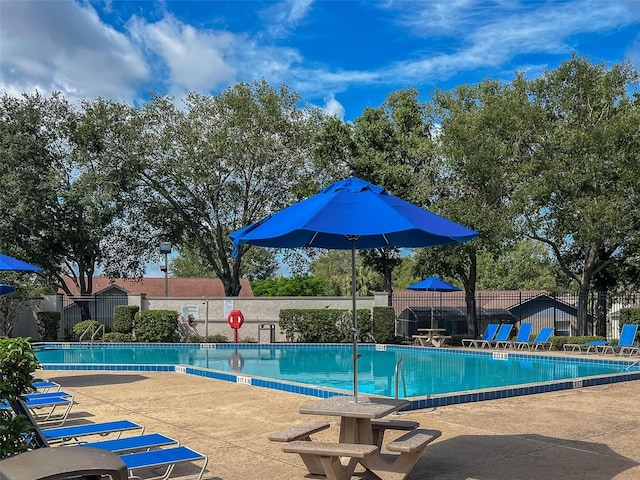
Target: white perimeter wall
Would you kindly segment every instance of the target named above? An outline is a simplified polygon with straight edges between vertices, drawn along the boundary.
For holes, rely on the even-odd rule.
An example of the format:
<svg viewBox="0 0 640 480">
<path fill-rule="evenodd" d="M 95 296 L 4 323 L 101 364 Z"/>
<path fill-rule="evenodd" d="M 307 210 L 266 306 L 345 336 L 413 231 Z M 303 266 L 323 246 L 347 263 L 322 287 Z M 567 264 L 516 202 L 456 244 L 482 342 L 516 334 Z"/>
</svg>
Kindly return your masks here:
<svg viewBox="0 0 640 480">
<path fill-rule="evenodd" d="M 270 324 L 275 324 L 275 341 L 286 341 L 278 326 L 279 312 L 283 309 L 341 309 L 350 310 L 352 306 L 352 297 L 251 297 L 193 298 L 161 297 L 148 298 L 143 295 L 135 295 L 129 294 L 129 304 L 139 306 L 141 310 L 175 310 L 181 315 L 180 320 L 185 322 L 188 315 L 192 315 L 195 321 L 191 328 L 193 332 L 203 336 L 219 334 L 226 335 L 229 340 L 233 340 L 234 333 L 227 323 L 227 316 L 230 310 L 239 309 L 243 314 L 245 321 L 239 332 L 239 339 L 250 337 L 257 341 L 270 337 Z M 13 332 L 13 336 L 32 337 L 35 341 L 40 339 L 37 332 L 35 311 L 61 311 L 62 305 L 57 295 L 51 295 L 37 301 L 33 309 L 26 309 L 22 314 Z M 370 296 L 357 298 L 357 309 L 371 309 L 375 306 L 388 306 L 388 295 L 385 291 Z M 261 325 L 264 329 L 260 330 Z"/>
</svg>

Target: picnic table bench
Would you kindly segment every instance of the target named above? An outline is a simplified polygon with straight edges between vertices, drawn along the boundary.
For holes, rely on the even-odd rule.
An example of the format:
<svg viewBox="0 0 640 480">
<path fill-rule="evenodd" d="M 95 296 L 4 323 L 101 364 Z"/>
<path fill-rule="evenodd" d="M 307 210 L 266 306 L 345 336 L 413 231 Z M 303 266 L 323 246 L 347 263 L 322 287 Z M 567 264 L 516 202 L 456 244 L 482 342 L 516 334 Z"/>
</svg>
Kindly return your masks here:
<svg viewBox="0 0 640 480">
<path fill-rule="evenodd" d="M 300 441 L 292 441 L 282 447 L 283 452 L 292 453 L 298 453 L 307 466 L 309 461 L 313 463 L 319 463 L 322 468 L 321 474 L 325 474 L 328 480 L 349 480 L 354 472 L 359 460 L 364 459 L 373 455 L 379 451 L 378 447 L 374 445 L 345 443 L 318 442 Z M 348 464 L 344 465 L 340 462 L 340 457 L 345 457 L 349 458 Z"/>
<path fill-rule="evenodd" d="M 427 445 L 437 438 L 441 436 L 441 432 L 438 430 L 417 429 L 412 430 L 395 440 L 389 443 L 386 447 L 390 452 L 398 452 L 396 453 L 375 455 L 360 461 L 366 468 L 371 470 L 379 477 L 383 480 L 402 480 L 406 478 L 425 451 Z"/>
</svg>

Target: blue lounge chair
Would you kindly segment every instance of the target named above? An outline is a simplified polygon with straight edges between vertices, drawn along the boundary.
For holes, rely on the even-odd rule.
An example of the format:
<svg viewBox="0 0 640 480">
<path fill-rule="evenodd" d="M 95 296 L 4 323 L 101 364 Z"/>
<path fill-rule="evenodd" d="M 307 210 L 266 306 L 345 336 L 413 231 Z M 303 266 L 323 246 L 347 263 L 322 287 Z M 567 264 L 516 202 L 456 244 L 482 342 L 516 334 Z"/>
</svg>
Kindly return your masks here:
<svg viewBox="0 0 640 480">
<path fill-rule="evenodd" d="M 574 353 L 576 352 L 581 353 L 596 353 L 596 347 L 607 345 L 609 341 L 603 340 L 595 340 L 588 342 L 579 344 L 577 343 L 568 343 L 563 345 L 563 349 L 565 352 Z"/>
<path fill-rule="evenodd" d="M 141 478 L 132 471 L 162 467 L 166 470 L 159 476 L 150 477 L 146 480 L 165 480 L 169 477 L 175 466 L 179 463 L 202 461 L 203 465 L 196 480 L 201 480 L 208 461 L 208 457 L 184 446 L 169 447 L 170 448 L 120 455 L 129 472 L 129 478 Z M 43 430 L 38 427 L 24 401 L 18 401 L 15 405 L 16 413 L 25 414 L 34 427 L 33 432 L 35 443 L 38 448 L 49 448 L 49 439 L 59 439 L 64 440 L 68 438 L 125 431 L 137 428 L 144 432 L 144 427 L 127 420 L 85 425 L 74 427 L 64 427 Z M 111 441 L 110 446 L 117 449 L 127 448 L 136 443 L 140 445 L 145 441 L 149 442 L 149 434 L 145 440 L 133 440 L 127 438 Z M 162 436 L 165 442 L 172 439 Z M 122 442 L 119 446 L 115 444 L 117 440 Z M 99 442 L 94 442 L 94 449 Z M 73 448 L 81 448 L 81 444 Z M 133 447 L 135 449 L 148 447 Z"/>
<path fill-rule="evenodd" d="M 498 348 L 515 348 L 517 344 L 529 341 L 531 333 L 533 326 L 533 324 L 529 322 L 521 323 L 520 329 L 517 336 L 515 340 L 497 341 L 495 346 Z"/>
<path fill-rule="evenodd" d="M 87 436 L 98 435 L 104 436 L 108 434 L 116 434 L 118 439 L 123 433 L 140 429 L 140 435 L 145 431 L 143 426 L 128 420 L 113 421 L 81 425 L 42 429 L 41 431 L 44 438 L 47 442 L 59 442 L 63 444 L 70 444 L 83 442 L 82 438 Z"/>
<path fill-rule="evenodd" d="M 45 393 L 51 391 L 55 392 L 60 391 L 61 385 L 55 382 L 44 379 L 35 379 L 32 385 L 37 391 L 41 393 Z"/>
<path fill-rule="evenodd" d="M 486 328 L 485 331 L 479 339 L 462 339 L 462 345 L 466 347 L 478 347 L 477 342 L 485 340 L 493 340 L 499 328 L 499 324 L 489 323 Z"/>
<path fill-rule="evenodd" d="M 208 462 L 208 457 L 202 454 L 184 446 L 178 447 L 121 455 L 121 459 L 123 460 L 130 472 L 130 478 L 140 478 L 135 475 L 134 470 L 153 468 L 166 467 L 166 471 L 159 476 L 153 477 L 146 480 L 164 480 L 170 477 L 172 470 L 178 463 L 203 461 L 203 465 L 196 480 L 201 480 L 203 474 Z"/>
<path fill-rule="evenodd" d="M 481 340 L 477 341 L 477 346 L 480 348 L 492 348 L 496 346 L 498 342 L 508 341 L 513 325 L 511 324 L 502 324 L 499 328 L 494 340 Z"/>
<path fill-rule="evenodd" d="M 638 328 L 638 324 L 625 324 L 622 328 L 619 340 L 617 345 L 604 345 L 596 348 L 598 353 L 618 353 L 622 355 L 628 351 L 630 355 L 634 351 L 639 349 L 635 345 L 635 339 Z"/>
<path fill-rule="evenodd" d="M 83 443 L 76 446 L 81 447 L 97 448 L 117 453 L 131 453 L 140 450 L 148 450 L 154 448 L 158 448 L 172 445 L 179 446 L 179 441 L 158 433 L 144 434 L 136 436 L 115 439 Z"/>
<path fill-rule="evenodd" d="M 518 343 L 517 348 L 520 349 L 525 349 L 533 350 L 544 349 L 546 348 L 551 349 L 551 342 L 549 341 L 554 332 L 554 327 L 546 327 L 541 329 L 533 341 Z"/>
<path fill-rule="evenodd" d="M 68 394 L 65 396 L 59 396 L 54 393 L 50 394 L 41 394 L 44 396 L 35 396 L 28 398 L 24 404 L 36 422 L 41 423 L 46 423 L 50 425 L 59 424 L 63 424 L 66 420 L 69 413 L 74 403 L 74 399 L 72 395 Z M 0 403 L 0 408 L 5 409 L 12 409 L 11 405 L 3 399 Z"/>
</svg>

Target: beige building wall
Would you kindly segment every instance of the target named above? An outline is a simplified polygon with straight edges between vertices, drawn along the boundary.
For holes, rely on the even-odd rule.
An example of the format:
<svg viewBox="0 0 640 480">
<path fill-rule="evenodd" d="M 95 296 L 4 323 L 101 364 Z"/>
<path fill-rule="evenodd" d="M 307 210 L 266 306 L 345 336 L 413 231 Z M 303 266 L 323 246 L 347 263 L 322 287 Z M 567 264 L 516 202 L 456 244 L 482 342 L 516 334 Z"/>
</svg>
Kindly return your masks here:
<svg viewBox="0 0 640 480">
<path fill-rule="evenodd" d="M 128 304 L 139 306 L 141 310 L 174 310 L 178 312 L 184 327 L 189 329 L 194 333 L 202 336 L 220 334 L 225 335 L 231 341 L 234 337 L 234 332 L 227 323 L 227 316 L 231 310 L 238 309 L 242 312 L 245 321 L 239 332 L 239 339 L 250 338 L 256 341 L 270 340 L 272 328 L 277 342 L 286 340 L 278 326 L 279 313 L 281 309 L 352 309 L 352 297 L 241 297 L 195 298 L 160 297 L 148 298 L 144 295 L 128 294 Z M 14 336 L 27 336 L 39 341 L 35 317 L 35 311 L 62 311 L 62 303 L 57 295 L 49 295 L 37 302 L 33 310 L 25 311 L 14 331 Z M 357 298 L 356 309 L 371 309 L 375 306 L 387 306 L 388 295 L 385 291 L 370 296 Z M 194 320 L 192 326 L 188 326 L 186 319 L 190 314 Z"/>
</svg>

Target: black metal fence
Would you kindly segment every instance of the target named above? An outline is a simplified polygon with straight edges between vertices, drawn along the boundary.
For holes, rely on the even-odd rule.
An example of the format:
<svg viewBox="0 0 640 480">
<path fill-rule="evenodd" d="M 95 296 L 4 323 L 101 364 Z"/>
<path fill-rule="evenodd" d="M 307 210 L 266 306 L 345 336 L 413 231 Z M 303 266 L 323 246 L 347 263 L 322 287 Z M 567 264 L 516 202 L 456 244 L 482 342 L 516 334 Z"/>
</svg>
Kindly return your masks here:
<svg viewBox="0 0 640 480">
<path fill-rule="evenodd" d="M 509 323 L 532 322 L 534 334 L 544 327 L 553 327 L 557 336 L 573 336 L 578 334 L 578 294 L 562 295 L 549 294 L 543 291 L 478 291 L 475 296 L 475 305 L 478 328 L 481 334 L 488 323 Z M 464 292 L 422 292 L 405 290 L 394 292 L 392 301 L 396 316 L 396 334 L 409 339 L 417 332 L 418 328 L 446 328 L 448 334 L 468 334 L 467 315 L 467 304 Z M 598 322 L 607 324 L 605 329 L 607 338 L 618 338 L 620 325 L 620 311 L 627 307 L 640 307 L 640 293 L 620 295 L 590 295 L 587 299 L 587 334 L 596 335 L 598 331 Z"/>
<path fill-rule="evenodd" d="M 114 309 L 116 306 L 129 304 L 127 295 L 103 295 L 75 296 L 62 295 L 62 312 L 61 316 L 62 332 L 65 340 L 74 340 L 73 328 L 76 324 L 87 318 L 98 321 L 105 326 L 105 331 L 108 332 L 112 330 Z"/>
</svg>

